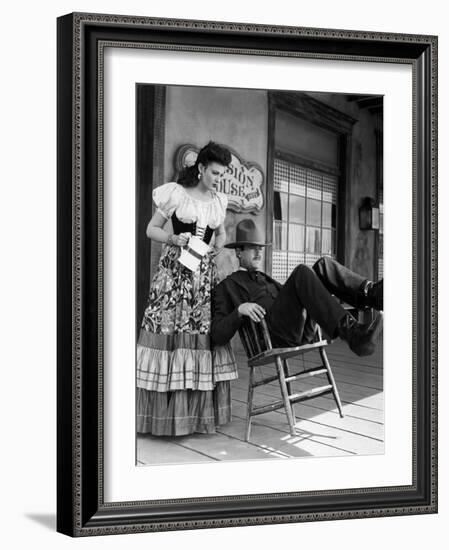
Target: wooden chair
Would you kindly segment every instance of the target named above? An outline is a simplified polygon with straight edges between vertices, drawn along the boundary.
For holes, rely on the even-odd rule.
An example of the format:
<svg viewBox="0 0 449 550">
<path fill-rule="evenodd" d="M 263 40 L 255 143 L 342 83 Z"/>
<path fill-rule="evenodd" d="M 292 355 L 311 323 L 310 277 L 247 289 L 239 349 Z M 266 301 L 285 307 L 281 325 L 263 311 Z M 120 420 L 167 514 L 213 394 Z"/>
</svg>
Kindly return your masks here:
<svg viewBox="0 0 449 550">
<path fill-rule="evenodd" d="M 265 320 L 256 324 L 248 318 L 243 324 L 239 332 L 248 359 L 249 375 L 245 440 L 249 441 L 252 417 L 258 415 L 284 408 L 286 414 L 291 436 L 296 436 L 295 425 L 296 421 L 293 407 L 294 403 L 305 401 L 325 394 L 332 393 L 340 415 L 343 419 L 342 405 L 325 349 L 328 344 L 322 337 L 321 328 L 317 325 L 314 342 L 296 347 L 278 348 L 272 347 L 270 335 Z M 292 375 L 287 360 L 312 351 L 319 352 L 322 362 L 320 366 L 306 369 Z M 256 406 L 253 401 L 255 388 L 275 381 L 279 382 L 281 398 L 268 404 Z M 328 384 L 299 392 L 293 392 L 292 382 L 326 373 Z M 254 372 L 257 367 L 273 365 L 276 370 L 276 374 L 256 381 Z"/>
</svg>

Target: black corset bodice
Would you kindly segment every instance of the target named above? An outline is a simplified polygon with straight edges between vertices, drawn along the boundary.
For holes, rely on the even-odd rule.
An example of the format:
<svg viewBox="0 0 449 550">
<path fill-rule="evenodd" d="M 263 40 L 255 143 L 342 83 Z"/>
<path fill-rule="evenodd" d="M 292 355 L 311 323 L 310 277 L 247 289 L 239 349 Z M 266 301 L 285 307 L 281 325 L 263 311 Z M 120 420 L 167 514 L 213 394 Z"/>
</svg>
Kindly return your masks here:
<svg viewBox="0 0 449 550">
<path fill-rule="evenodd" d="M 203 235 L 199 234 L 197 235 L 197 231 L 196 222 L 186 223 L 180 221 L 177 217 L 174 211 L 171 218 L 174 234 L 178 235 L 178 234 L 182 233 L 189 232 L 193 235 L 196 235 L 202 239 L 205 243 L 209 244 L 211 240 L 214 230 L 208 226 L 206 227 Z"/>
</svg>

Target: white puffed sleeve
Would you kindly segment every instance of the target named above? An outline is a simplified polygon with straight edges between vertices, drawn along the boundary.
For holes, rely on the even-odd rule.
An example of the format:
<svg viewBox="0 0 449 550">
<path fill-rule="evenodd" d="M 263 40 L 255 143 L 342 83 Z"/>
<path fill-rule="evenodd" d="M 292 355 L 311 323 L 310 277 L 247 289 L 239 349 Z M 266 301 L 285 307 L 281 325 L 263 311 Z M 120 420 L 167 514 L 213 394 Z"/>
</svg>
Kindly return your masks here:
<svg viewBox="0 0 449 550">
<path fill-rule="evenodd" d="M 158 187 L 153 190 L 153 200 L 157 207 L 157 211 L 163 215 L 167 220 L 171 217 L 173 213 L 179 205 L 183 196 L 183 190 L 181 186 L 175 182 L 168 182 Z"/>
</svg>

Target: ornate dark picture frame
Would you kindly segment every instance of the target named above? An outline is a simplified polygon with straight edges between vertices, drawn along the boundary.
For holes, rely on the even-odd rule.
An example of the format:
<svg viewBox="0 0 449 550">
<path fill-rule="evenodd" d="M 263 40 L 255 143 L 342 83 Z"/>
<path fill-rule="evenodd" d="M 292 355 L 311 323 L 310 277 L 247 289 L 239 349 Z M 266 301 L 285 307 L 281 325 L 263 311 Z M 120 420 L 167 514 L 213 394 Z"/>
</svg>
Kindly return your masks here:
<svg viewBox="0 0 449 550">
<path fill-rule="evenodd" d="M 168 530 L 204 528 L 425 513 L 437 512 L 437 40 L 435 36 L 387 34 L 369 32 L 162 19 L 76 13 L 58 18 L 58 427 L 58 472 L 57 530 L 72 536 L 82 536 Z M 413 70 L 413 364 L 413 483 L 409 486 L 379 487 L 294 493 L 244 495 L 166 500 L 130 502 L 104 502 L 103 470 L 103 339 L 102 326 L 103 298 L 103 203 L 102 110 L 103 47 L 105 43 L 126 47 L 144 48 L 156 44 L 159 48 L 206 52 L 243 53 L 258 56 L 281 56 L 408 64 Z"/>
</svg>

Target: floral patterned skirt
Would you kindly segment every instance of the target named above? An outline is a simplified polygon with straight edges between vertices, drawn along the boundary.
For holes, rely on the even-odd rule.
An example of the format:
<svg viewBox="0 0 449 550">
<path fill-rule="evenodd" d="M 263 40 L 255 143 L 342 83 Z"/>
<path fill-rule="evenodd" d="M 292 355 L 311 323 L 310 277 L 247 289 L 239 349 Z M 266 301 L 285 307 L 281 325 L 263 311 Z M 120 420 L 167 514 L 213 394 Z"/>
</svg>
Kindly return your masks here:
<svg viewBox="0 0 449 550">
<path fill-rule="evenodd" d="M 231 421 L 230 380 L 237 378 L 237 368 L 230 344 L 211 349 L 209 333 L 211 318 L 211 291 L 217 282 L 217 272 L 214 260 L 208 254 L 202 259 L 199 269 L 193 273 L 177 261 L 180 251 L 179 247 L 169 246 L 164 249 L 151 285 L 148 305 L 145 311 L 137 346 L 137 432 L 171 436 L 193 433 L 213 433 L 216 426 Z"/>
</svg>

